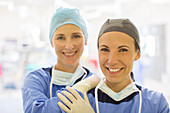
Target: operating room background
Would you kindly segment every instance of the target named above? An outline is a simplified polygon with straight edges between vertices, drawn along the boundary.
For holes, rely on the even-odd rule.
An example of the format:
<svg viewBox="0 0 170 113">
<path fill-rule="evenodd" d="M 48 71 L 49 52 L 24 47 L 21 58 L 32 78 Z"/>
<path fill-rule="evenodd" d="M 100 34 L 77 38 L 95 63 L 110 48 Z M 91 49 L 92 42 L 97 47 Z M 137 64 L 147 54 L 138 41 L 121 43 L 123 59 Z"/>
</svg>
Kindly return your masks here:
<svg viewBox="0 0 170 113">
<path fill-rule="evenodd" d="M 170 41 L 170 4 L 170 0 L 0 0 L 0 113 L 23 113 L 22 106 L 21 87 L 24 78 L 28 72 L 43 66 L 52 66 L 56 61 L 54 53 L 49 41 L 48 35 L 50 19 L 55 10 L 61 6 L 66 7 L 75 7 L 80 9 L 82 15 L 85 19 L 87 24 L 89 35 L 88 45 L 85 48 L 85 50 L 81 59 L 82 64 L 94 71 L 102 76 L 102 74 L 99 69 L 97 47 L 97 37 L 100 28 L 107 18 L 128 18 L 133 21 L 139 30 L 141 41 L 141 53 L 142 55 L 139 61 L 135 62 L 133 71 L 136 79 L 136 83 L 158 91 L 163 92 L 169 103 L 170 101 L 170 81 L 170 50 L 168 49 Z"/>
</svg>

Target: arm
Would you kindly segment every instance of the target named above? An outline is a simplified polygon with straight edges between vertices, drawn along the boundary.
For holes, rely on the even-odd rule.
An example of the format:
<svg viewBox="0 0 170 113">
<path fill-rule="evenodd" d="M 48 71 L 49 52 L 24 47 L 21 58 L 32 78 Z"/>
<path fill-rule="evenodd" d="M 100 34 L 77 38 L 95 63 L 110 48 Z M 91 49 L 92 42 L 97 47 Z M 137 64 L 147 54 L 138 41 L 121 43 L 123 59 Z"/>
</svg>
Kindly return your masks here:
<svg viewBox="0 0 170 113">
<path fill-rule="evenodd" d="M 159 106 L 159 113 L 169 113 L 170 111 L 169 105 L 166 99 L 163 94 L 161 94 L 161 98 Z"/>
<path fill-rule="evenodd" d="M 38 75 L 35 73 L 30 73 L 25 79 L 24 84 L 22 88 L 23 104 L 24 109 L 24 113 L 61 113 L 61 110 L 57 104 L 60 100 L 56 97 L 50 98 L 46 96 L 49 91 L 47 90 L 49 90 L 47 81 L 43 80 L 46 78 L 43 78 L 40 74 Z"/>
</svg>

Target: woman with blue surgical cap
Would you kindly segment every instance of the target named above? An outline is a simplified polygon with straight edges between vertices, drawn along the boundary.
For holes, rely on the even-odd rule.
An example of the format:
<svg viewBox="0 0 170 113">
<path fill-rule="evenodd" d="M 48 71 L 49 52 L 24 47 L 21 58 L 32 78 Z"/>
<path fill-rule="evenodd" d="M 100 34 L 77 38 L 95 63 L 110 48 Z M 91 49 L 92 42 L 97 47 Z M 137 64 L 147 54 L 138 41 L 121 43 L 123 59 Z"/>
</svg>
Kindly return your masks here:
<svg viewBox="0 0 170 113">
<path fill-rule="evenodd" d="M 78 9 L 60 8 L 59 8 L 53 16 L 51 21 L 49 38 L 52 46 L 55 50 L 55 52 L 57 56 L 57 63 L 53 66 L 51 67 L 38 69 L 31 72 L 26 76 L 22 89 L 24 113 L 58 113 L 62 112 L 62 111 L 57 104 L 59 99 L 58 98 L 56 92 L 67 86 L 72 86 L 76 89 L 80 91 L 85 92 L 92 88 L 96 86 L 99 80 L 99 79 L 96 75 L 92 75 L 92 72 L 86 68 L 80 65 L 80 58 L 82 54 L 84 49 L 84 45 L 86 45 L 88 36 L 87 33 L 86 25 L 82 17 L 81 17 Z M 83 82 L 76 84 L 78 82 L 82 80 Z M 91 107 L 89 104 L 85 107 Z M 94 82 L 91 85 L 90 81 Z M 77 84 L 74 86 L 72 85 Z M 81 87 L 84 86 L 86 87 Z"/>
<path fill-rule="evenodd" d="M 168 103 L 163 94 L 143 87 L 138 85 L 134 83 L 133 78 L 133 71 L 132 73 L 133 63 L 140 58 L 140 44 L 138 31 L 132 22 L 128 19 L 108 19 L 103 25 L 99 33 L 98 42 L 98 47 L 99 59 L 100 67 L 105 77 L 99 83 L 96 88 L 94 88 L 88 92 L 88 98 L 90 103 L 92 107 L 96 113 L 169 113 L 170 111 Z M 70 96 L 69 92 L 63 91 L 62 93 L 71 100 L 73 100 L 81 95 L 79 91 L 80 95 L 74 90 L 70 87 L 66 88 L 74 96 Z M 68 107 L 70 103 L 65 103 L 67 99 L 63 96 L 60 95 L 59 97 Z M 66 111 L 68 109 L 60 102 L 59 102 L 62 109 Z M 79 110 L 80 108 L 82 106 L 79 106 Z M 69 108 L 72 109 L 72 106 Z"/>
</svg>

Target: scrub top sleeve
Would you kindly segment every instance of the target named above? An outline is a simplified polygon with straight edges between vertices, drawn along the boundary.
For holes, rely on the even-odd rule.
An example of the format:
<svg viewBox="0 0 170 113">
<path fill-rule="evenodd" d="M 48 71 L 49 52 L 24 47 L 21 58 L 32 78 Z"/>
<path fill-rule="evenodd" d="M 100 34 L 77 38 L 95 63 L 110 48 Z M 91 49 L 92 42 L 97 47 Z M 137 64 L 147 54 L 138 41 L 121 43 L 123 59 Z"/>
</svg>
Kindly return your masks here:
<svg viewBox="0 0 170 113">
<path fill-rule="evenodd" d="M 57 97 L 49 98 L 45 95 L 48 91 L 45 90 L 48 90 L 46 82 L 42 76 L 41 78 L 41 75 L 38 76 L 34 73 L 31 74 L 29 74 L 25 79 L 24 84 L 22 88 L 22 92 L 23 102 L 24 113 L 61 113 L 61 110 L 57 104 L 58 99 Z"/>
<path fill-rule="evenodd" d="M 170 110 L 169 105 L 164 95 L 162 94 L 161 93 L 161 98 L 159 108 L 159 113 L 170 113 Z"/>
</svg>

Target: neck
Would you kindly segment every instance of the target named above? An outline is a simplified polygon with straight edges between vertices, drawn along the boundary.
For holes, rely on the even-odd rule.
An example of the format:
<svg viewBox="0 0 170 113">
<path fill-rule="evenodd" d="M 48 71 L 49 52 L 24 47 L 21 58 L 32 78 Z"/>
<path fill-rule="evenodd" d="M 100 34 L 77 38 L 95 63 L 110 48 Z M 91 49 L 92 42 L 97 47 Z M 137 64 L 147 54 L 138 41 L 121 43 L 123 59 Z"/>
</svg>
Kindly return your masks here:
<svg viewBox="0 0 170 113">
<path fill-rule="evenodd" d="M 112 83 L 106 80 L 106 85 L 113 90 L 113 91 L 118 93 L 119 92 L 125 88 L 127 86 L 133 82 L 129 77 L 128 79 L 123 81 L 124 82 Z"/>
<path fill-rule="evenodd" d="M 79 64 L 73 65 L 66 65 L 60 64 L 56 64 L 55 67 L 56 70 L 58 70 L 70 73 L 74 73 L 76 70 Z"/>
</svg>

